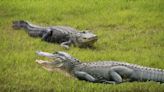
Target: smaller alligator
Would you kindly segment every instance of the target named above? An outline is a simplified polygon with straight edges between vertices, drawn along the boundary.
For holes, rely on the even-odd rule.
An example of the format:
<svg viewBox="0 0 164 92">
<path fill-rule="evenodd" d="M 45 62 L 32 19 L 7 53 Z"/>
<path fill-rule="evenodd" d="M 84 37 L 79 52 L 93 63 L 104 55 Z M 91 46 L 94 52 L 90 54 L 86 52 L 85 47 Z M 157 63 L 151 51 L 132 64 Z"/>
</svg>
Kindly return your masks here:
<svg viewBox="0 0 164 92">
<path fill-rule="evenodd" d="M 87 63 L 83 63 L 78 60 L 67 53 L 59 51 L 60 52 L 50 53 L 38 51 L 36 53 L 40 56 L 44 56 L 55 60 L 52 62 L 45 61 L 41 60 L 36 60 L 36 63 L 40 64 L 42 67 L 50 71 L 64 71 L 68 74 L 72 75 L 81 80 L 84 80 L 95 83 L 108 83 L 112 84 L 125 82 L 138 81 L 154 81 L 162 83 L 164 83 L 164 70 L 155 68 L 144 67 L 139 65 L 126 63 L 122 62 L 108 61 L 95 62 Z"/>
<path fill-rule="evenodd" d="M 26 21 L 21 20 L 19 21 L 13 21 L 13 23 L 12 27 L 15 29 L 20 29 L 22 28 L 26 30 L 30 36 L 35 37 L 41 37 L 42 39 L 43 40 L 48 42 L 59 43 L 62 47 L 69 48 L 69 45 L 73 44 L 74 45 L 80 47 L 92 47 L 93 45 L 97 40 L 97 36 L 94 34 L 90 32 L 86 31 L 81 31 L 81 32 L 76 30 L 76 29 L 70 27 L 62 26 L 43 27 L 35 25 L 32 24 Z"/>
</svg>

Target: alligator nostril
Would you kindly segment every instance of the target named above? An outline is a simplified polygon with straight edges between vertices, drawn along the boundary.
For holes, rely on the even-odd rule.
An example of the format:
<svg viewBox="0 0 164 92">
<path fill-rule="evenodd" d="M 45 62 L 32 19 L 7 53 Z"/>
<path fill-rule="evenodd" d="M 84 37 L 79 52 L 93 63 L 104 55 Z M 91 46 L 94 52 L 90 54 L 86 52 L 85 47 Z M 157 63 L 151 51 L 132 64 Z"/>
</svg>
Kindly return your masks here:
<svg viewBox="0 0 164 92">
<path fill-rule="evenodd" d="M 97 36 L 95 36 L 91 38 L 88 39 L 93 40 L 97 40 L 98 39 Z"/>
</svg>

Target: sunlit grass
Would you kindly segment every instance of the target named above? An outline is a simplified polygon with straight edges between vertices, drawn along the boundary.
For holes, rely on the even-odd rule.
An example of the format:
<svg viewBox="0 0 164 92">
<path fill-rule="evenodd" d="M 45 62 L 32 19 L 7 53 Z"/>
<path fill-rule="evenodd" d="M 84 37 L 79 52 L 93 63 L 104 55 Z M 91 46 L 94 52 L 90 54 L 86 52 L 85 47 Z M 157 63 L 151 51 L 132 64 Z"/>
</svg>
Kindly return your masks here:
<svg viewBox="0 0 164 92">
<path fill-rule="evenodd" d="M 60 92 L 125 92 L 135 92 L 133 91 L 142 92 L 164 92 L 164 85 L 154 82 L 140 82 L 124 83 L 116 85 L 105 84 L 91 83 L 83 81 L 80 81 L 72 77 L 68 77 L 61 73 L 56 72 L 52 73 L 48 72 L 35 63 L 34 61 L 39 58 L 35 53 L 36 50 L 40 50 L 50 52 L 59 51 L 65 51 L 69 53 L 83 62 L 87 62 L 109 60 L 122 61 L 146 66 L 164 69 L 164 30 L 164 1 L 162 0 L 70 0 L 4 0 L 0 0 L 0 91 L 9 91 L 13 92 L 24 91 L 32 91 L 34 92 L 38 91 L 51 92 L 55 91 Z M 25 31 L 21 30 L 13 30 L 11 27 L 13 20 L 21 20 L 19 19 L 27 20 L 33 23 L 44 26 L 53 25 L 65 25 L 73 27 L 82 30 L 86 29 L 98 35 L 99 39 L 97 43 L 95 43 L 95 49 L 83 49 L 72 46 L 69 51 L 65 49 L 56 44 L 52 44 L 41 41 L 39 38 L 33 38 L 29 37 Z"/>
</svg>

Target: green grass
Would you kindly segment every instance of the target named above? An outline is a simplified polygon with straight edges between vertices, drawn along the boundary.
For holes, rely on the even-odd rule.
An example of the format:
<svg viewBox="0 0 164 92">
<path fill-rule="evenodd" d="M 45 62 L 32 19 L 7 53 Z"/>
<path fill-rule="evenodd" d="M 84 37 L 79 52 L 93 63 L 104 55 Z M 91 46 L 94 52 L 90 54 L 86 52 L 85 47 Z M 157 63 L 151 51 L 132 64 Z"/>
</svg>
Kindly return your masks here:
<svg viewBox="0 0 164 92">
<path fill-rule="evenodd" d="M 74 78 L 65 76 L 64 74 L 56 72 L 52 73 L 48 72 L 35 63 L 34 61 L 39 58 L 35 53 L 36 50 L 39 50 L 51 52 L 62 50 L 60 51 L 65 51 L 84 62 L 88 62 L 106 60 L 110 60 L 123 61 L 136 64 L 152 67 L 164 69 L 164 0 L 0 0 L 0 92 L 7 91 L 15 92 L 24 91 L 29 91 L 38 92 L 36 91 L 55 92 L 136 92 L 164 92 L 164 85 L 154 82 L 140 82 L 124 83 L 116 85 L 106 84 L 91 83 L 83 81 L 80 81 Z M 81 30 L 83 29 L 87 29 L 94 33 L 98 35 L 99 39 L 95 45 L 96 49 L 82 49 L 72 46 L 70 50 L 66 50 L 56 44 L 52 44 L 44 42 L 39 39 L 29 37 L 25 31 L 21 30 L 16 31 L 11 28 L 12 22 L 14 20 L 18 20 L 20 19 L 27 20 L 33 23 L 45 26 L 50 25 L 65 25 L 73 27 Z"/>
</svg>

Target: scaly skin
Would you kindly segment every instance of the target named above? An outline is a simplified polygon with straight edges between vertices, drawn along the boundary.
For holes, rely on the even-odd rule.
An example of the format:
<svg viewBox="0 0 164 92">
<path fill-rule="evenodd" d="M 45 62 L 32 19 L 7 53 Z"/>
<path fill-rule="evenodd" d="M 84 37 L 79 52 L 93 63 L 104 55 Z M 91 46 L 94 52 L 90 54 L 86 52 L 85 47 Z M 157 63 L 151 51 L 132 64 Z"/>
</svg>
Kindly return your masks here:
<svg viewBox="0 0 164 92">
<path fill-rule="evenodd" d="M 120 83 L 130 81 L 154 81 L 163 83 L 164 81 L 164 70 L 160 69 L 145 67 L 138 65 L 121 62 L 111 61 L 92 62 L 90 63 L 82 63 L 78 60 L 68 54 L 64 52 L 57 52 L 53 54 L 45 52 L 38 51 L 37 54 L 41 56 L 43 56 L 54 59 L 54 62 L 50 62 L 41 60 L 36 60 L 36 62 L 44 67 L 45 69 L 53 71 L 59 70 L 65 71 L 81 80 L 85 80 L 90 82 L 103 83 Z"/>
<path fill-rule="evenodd" d="M 69 45 L 73 44 L 73 45 L 81 47 L 92 47 L 93 45 L 97 40 L 97 36 L 94 34 L 90 32 L 85 31 L 81 32 L 80 32 L 73 28 L 64 26 L 57 26 L 47 27 L 43 27 L 31 24 L 31 23 L 21 20 L 19 21 L 13 21 L 13 26 L 11 26 L 15 29 L 19 29 L 22 28 L 26 30 L 30 36 L 35 37 L 41 37 L 44 41 L 56 43 L 60 43 L 61 46 L 67 48 L 69 48 Z"/>
</svg>

